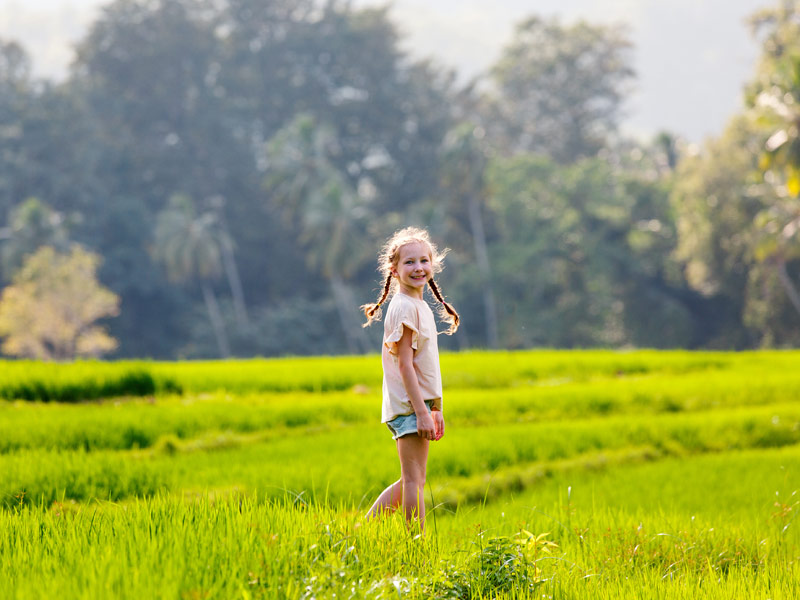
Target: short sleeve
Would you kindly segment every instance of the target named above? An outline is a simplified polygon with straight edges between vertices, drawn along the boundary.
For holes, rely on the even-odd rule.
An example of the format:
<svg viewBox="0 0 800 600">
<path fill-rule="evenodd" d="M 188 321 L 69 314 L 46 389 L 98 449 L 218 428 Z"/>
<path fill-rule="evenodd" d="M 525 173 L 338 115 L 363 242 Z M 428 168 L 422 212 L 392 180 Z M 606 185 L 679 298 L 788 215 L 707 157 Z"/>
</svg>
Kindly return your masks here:
<svg viewBox="0 0 800 600">
<path fill-rule="evenodd" d="M 384 321 L 384 337 L 383 342 L 391 354 L 397 355 L 397 343 L 402 338 L 404 326 L 409 328 L 412 332 L 412 348 L 416 351 L 419 349 L 420 335 L 419 315 L 415 306 L 408 302 L 396 302 L 391 304 Z"/>
</svg>

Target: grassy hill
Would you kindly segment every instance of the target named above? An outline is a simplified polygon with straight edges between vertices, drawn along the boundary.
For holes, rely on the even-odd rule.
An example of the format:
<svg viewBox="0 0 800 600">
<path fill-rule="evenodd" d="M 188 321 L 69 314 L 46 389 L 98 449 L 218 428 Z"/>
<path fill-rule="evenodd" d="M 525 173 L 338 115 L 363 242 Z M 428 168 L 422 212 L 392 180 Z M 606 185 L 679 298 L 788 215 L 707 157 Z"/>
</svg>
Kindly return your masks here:
<svg viewBox="0 0 800 600">
<path fill-rule="evenodd" d="M 444 354 L 446 436 L 430 448 L 427 534 L 408 532 L 400 515 L 369 523 L 361 517 L 380 489 L 398 477 L 397 455 L 387 429 L 379 421 L 381 367 L 376 356 L 193 363 L 84 363 L 64 365 L 0 362 L 0 367 L 0 486 L 0 593 L 3 597 L 228 598 L 542 598 L 790 598 L 800 596 L 800 521 L 800 352 L 709 353 L 669 352 L 533 352 Z M 98 398 L 101 388 L 123 394 Z"/>
</svg>

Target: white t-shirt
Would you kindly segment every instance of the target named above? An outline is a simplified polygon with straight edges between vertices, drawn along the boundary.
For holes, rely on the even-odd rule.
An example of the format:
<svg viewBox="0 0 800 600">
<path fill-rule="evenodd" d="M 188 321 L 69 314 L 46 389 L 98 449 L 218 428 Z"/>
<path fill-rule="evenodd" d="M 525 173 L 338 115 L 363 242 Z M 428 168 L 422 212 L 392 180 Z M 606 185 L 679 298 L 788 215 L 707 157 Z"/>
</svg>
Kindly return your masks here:
<svg viewBox="0 0 800 600">
<path fill-rule="evenodd" d="M 412 331 L 413 364 L 421 390 L 423 400 L 434 400 L 434 408 L 442 409 L 442 385 L 438 349 L 436 323 L 428 303 L 398 292 L 392 297 L 384 318 L 384 333 L 382 350 L 383 382 L 382 422 L 387 422 L 400 415 L 412 414 L 414 410 L 404 385 L 399 367 L 397 342 L 402 338 L 404 325 Z"/>
</svg>

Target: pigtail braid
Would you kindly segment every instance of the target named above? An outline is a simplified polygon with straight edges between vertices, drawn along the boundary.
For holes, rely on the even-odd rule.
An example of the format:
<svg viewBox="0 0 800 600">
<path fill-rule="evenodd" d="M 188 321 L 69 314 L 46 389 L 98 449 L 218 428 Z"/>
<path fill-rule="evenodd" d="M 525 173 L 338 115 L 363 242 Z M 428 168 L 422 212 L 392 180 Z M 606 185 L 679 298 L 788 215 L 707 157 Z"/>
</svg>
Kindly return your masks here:
<svg viewBox="0 0 800 600">
<path fill-rule="evenodd" d="M 388 296 L 391 288 L 392 280 L 392 274 L 390 273 L 386 278 L 382 293 L 376 303 L 362 305 L 361 308 L 367 318 L 367 322 L 361 326 L 364 327 L 368 327 L 374 321 L 380 319 L 381 315 L 381 306 Z"/>
<path fill-rule="evenodd" d="M 450 322 L 450 328 L 445 332 L 449 335 L 453 334 L 458 328 L 460 321 L 460 317 L 454 308 L 448 303 L 444 299 L 435 281 L 431 278 L 428 283 L 435 297 L 442 305 L 444 311 L 441 317 Z"/>
</svg>

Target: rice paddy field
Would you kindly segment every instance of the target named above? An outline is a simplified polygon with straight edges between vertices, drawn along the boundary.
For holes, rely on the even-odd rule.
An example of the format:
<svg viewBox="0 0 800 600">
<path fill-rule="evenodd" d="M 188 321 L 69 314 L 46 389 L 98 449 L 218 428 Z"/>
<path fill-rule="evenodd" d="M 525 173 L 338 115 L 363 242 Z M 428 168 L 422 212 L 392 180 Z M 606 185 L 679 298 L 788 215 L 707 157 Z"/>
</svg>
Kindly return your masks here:
<svg viewBox="0 0 800 600">
<path fill-rule="evenodd" d="M 443 354 L 446 436 L 431 446 L 427 491 L 428 517 L 425 533 L 409 528 L 399 513 L 369 523 L 362 517 L 378 493 L 400 475 L 394 444 L 380 417 L 381 364 L 378 356 L 178 363 L 141 362 L 52 364 L 0 361 L 0 598 L 321 599 L 325 598 L 544 599 L 599 598 L 684 599 L 800 599 L 800 352 L 700 353 L 682 352 L 530 351 Z"/>
</svg>

